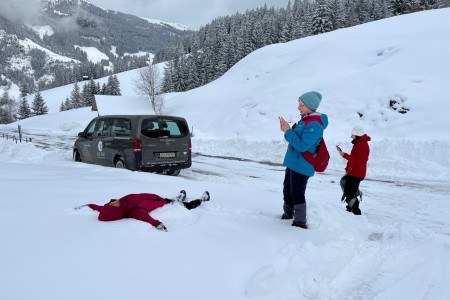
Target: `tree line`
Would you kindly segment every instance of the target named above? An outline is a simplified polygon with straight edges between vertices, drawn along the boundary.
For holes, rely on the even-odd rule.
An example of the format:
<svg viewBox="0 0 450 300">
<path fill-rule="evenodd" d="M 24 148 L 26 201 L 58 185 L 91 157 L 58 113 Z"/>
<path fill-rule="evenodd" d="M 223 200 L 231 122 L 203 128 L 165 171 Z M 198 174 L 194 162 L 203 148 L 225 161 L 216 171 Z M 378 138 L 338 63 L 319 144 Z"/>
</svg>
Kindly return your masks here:
<svg viewBox="0 0 450 300">
<path fill-rule="evenodd" d="M 32 102 L 31 107 L 30 106 L 27 99 L 27 96 L 29 92 L 27 84 L 23 83 L 20 86 L 20 101 L 17 101 L 9 95 L 8 89 L 4 89 L 3 93 L 0 99 L 0 124 L 6 124 L 30 117 L 39 115 L 43 115 L 48 113 L 48 108 L 40 92 L 36 93 Z"/>
<path fill-rule="evenodd" d="M 121 95 L 120 83 L 116 75 L 112 75 L 108 77 L 108 81 L 101 86 L 99 82 L 96 83 L 93 79 L 90 79 L 89 82 L 83 84 L 81 91 L 77 81 L 74 85 L 70 95 L 66 97 L 65 101 L 62 102 L 60 106 L 60 111 L 64 111 L 83 107 L 87 107 L 91 106 L 94 100 L 94 95 Z"/>
<path fill-rule="evenodd" d="M 25 83 L 20 84 L 20 100 L 16 100 L 9 95 L 9 88 L 5 88 L 1 97 L 0 98 L 0 124 L 7 124 L 34 116 L 48 114 L 48 108 L 43 97 L 39 90 L 34 96 L 34 97 L 30 107 L 27 97 L 30 93 L 29 87 L 26 82 Z M 94 100 L 94 95 L 121 95 L 120 83 L 116 75 L 112 75 L 108 77 L 107 82 L 102 85 L 91 78 L 90 80 L 84 83 L 81 89 L 79 83 L 75 82 L 70 95 L 61 104 L 60 111 L 64 111 L 78 108 L 91 106 Z"/>
<path fill-rule="evenodd" d="M 317 0 L 313 2 L 306 0 L 296 0 L 288 3 L 286 8 L 275 9 L 266 6 L 234 15 L 217 18 L 188 37 L 182 38 L 173 46 L 162 50 L 156 53 L 153 63 L 167 61 L 163 81 L 163 92 L 181 92 L 201 86 L 214 80 L 222 75 L 240 60 L 253 51 L 264 46 L 276 43 L 281 43 L 342 28 L 349 27 L 392 16 L 414 12 L 422 10 L 440 8 L 442 0 Z"/>
</svg>

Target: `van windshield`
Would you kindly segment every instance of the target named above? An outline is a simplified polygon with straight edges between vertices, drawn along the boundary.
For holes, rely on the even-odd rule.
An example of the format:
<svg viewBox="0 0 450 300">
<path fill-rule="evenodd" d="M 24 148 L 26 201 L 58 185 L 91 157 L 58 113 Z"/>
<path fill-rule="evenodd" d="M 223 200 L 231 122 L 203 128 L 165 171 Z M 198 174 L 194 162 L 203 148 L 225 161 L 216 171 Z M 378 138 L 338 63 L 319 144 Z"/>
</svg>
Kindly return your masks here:
<svg viewBox="0 0 450 300">
<path fill-rule="evenodd" d="M 163 119 L 143 119 L 141 126 L 141 133 L 146 136 L 152 138 L 159 138 L 163 137 L 178 138 L 188 135 L 189 131 L 187 125 L 183 120 Z"/>
</svg>

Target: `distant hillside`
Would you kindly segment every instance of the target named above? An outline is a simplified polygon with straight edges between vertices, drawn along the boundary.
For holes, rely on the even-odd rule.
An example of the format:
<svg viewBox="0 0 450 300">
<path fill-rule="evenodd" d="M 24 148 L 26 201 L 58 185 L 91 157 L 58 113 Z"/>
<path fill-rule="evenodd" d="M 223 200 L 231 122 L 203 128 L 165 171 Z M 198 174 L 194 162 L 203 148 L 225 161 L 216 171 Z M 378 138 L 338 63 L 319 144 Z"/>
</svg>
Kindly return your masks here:
<svg viewBox="0 0 450 300">
<path fill-rule="evenodd" d="M 190 32 L 177 25 L 172 26 L 166 23 L 147 20 L 134 16 L 110 10 L 104 10 L 84 0 L 54 0 L 43 1 L 41 7 L 36 7 L 36 11 L 32 18 L 26 18 L 19 14 L 0 8 L 0 78 L 0 87 L 5 87 L 9 82 L 18 85 L 25 82 L 31 90 L 48 88 L 70 83 L 80 79 L 80 76 L 87 75 L 94 78 L 106 76 L 111 72 L 115 73 L 143 66 L 150 55 L 172 44 L 178 38 Z"/>
</svg>

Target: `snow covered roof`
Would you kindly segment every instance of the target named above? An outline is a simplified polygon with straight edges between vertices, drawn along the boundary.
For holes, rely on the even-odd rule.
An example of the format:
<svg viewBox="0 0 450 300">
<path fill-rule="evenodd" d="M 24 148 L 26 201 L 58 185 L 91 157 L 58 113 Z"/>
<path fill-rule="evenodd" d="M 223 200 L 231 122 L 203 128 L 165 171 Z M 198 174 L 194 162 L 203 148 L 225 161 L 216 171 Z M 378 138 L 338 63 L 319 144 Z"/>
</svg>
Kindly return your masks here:
<svg viewBox="0 0 450 300">
<path fill-rule="evenodd" d="M 144 96 L 117 96 L 95 95 L 94 100 L 92 106 L 92 111 L 97 111 L 99 115 L 135 115 L 150 114 L 154 114 L 151 104 L 150 99 Z"/>
</svg>

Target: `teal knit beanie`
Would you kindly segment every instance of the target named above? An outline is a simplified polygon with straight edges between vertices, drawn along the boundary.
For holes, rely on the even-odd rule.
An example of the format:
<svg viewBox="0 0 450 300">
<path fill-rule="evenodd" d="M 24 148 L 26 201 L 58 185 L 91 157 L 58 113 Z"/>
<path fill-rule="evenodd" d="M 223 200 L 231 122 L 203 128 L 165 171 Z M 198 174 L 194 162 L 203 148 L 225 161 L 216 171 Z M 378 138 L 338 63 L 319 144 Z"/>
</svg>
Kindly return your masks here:
<svg viewBox="0 0 450 300">
<path fill-rule="evenodd" d="M 305 105 L 307 107 L 312 111 L 315 112 L 319 106 L 320 103 L 322 99 L 322 95 L 318 92 L 314 91 L 310 91 L 301 95 L 299 98 Z"/>
</svg>

